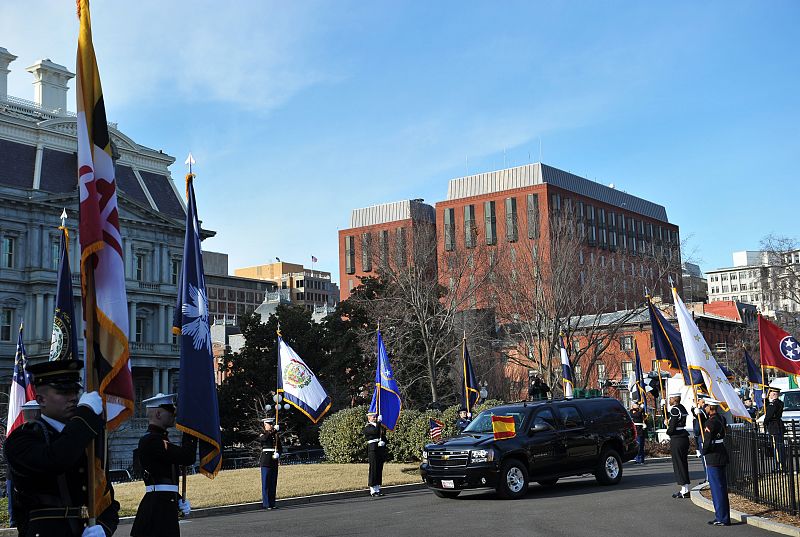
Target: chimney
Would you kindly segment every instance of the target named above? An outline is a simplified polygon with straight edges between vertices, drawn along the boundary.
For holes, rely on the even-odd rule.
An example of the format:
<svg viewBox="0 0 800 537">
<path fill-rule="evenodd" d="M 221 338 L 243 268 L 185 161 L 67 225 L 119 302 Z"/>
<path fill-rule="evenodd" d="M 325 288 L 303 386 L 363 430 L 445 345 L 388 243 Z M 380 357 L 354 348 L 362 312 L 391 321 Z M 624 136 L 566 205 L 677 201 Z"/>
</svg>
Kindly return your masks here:
<svg viewBox="0 0 800 537">
<path fill-rule="evenodd" d="M 35 79 L 34 84 L 35 92 L 34 101 L 43 109 L 50 111 L 56 111 L 63 113 L 67 111 L 66 100 L 68 87 L 66 83 L 76 75 L 62 66 L 54 63 L 49 59 L 44 59 L 27 68 L 27 71 L 33 74 Z"/>
<path fill-rule="evenodd" d="M 7 78 L 10 71 L 7 66 L 17 58 L 17 56 L 11 54 L 4 48 L 0 46 L 0 100 L 7 101 Z"/>
</svg>

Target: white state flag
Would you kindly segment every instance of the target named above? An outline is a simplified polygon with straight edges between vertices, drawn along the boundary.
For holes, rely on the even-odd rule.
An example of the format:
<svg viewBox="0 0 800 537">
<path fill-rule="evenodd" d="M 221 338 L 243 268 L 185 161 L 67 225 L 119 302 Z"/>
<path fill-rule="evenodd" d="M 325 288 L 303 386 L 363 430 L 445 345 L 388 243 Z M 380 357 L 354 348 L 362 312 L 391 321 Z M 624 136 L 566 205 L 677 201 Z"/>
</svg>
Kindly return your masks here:
<svg viewBox="0 0 800 537">
<path fill-rule="evenodd" d="M 331 405 L 330 399 L 314 374 L 292 348 L 279 337 L 278 341 L 279 347 L 279 367 L 278 390 L 283 396 L 286 402 L 292 405 L 308 417 L 312 422 L 317 423 L 329 409 Z"/>
<path fill-rule="evenodd" d="M 673 293 L 676 313 L 688 368 L 701 370 L 706 384 L 714 398 L 723 403 L 723 408 L 730 411 L 732 415 L 740 417 L 750 421 L 751 418 L 737 392 L 727 379 L 710 350 L 706 342 L 689 312 L 673 287 Z"/>
</svg>

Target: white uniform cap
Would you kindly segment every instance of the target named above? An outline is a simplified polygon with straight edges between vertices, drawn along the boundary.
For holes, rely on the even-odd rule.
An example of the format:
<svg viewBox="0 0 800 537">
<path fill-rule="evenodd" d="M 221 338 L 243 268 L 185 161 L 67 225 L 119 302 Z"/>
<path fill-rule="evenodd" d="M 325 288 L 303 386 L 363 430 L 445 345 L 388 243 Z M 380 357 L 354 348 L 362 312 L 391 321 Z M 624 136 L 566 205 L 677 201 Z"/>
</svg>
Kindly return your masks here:
<svg viewBox="0 0 800 537">
<path fill-rule="evenodd" d="M 669 397 L 682 397 L 683 394 L 680 392 L 674 392 L 669 394 Z"/>
<path fill-rule="evenodd" d="M 722 403 L 720 401 L 713 398 L 704 398 L 703 401 L 704 404 L 710 406 L 718 406 Z"/>
<path fill-rule="evenodd" d="M 150 398 L 146 399 L 142 401 L 146 408 L 158 408 L 162 406 L 170 405 L 175 406 L 176 404 L 176 394 L 167 394 L 159 393 L 154 396 Z"/>
<path fill-rule="evenodd" d="M 40 405 L 35 401 L 37 400 L 30 400 L 23 404 L 20 408 L 23 410 L 36 410 L 40 409 Z"/>
<path fill-rule="evenodd" d="M 265 423 L 274 424 L 275 420 L 275 418 L 269 417 L 262 419 L 262 422 Z"/>
</svg>

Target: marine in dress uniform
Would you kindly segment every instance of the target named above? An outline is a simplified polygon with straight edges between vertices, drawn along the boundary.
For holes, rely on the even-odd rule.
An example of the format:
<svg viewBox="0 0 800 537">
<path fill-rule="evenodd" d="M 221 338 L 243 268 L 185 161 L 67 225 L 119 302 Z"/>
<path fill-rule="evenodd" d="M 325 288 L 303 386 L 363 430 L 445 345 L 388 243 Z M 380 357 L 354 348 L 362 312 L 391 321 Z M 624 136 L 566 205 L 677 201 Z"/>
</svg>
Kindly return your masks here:
<svg viewBox="0 0 800 537">
<path fill-rule="evenodd" d="M 707 524 L 718 526 L 730 526 L 730 511 L 726 473 L 726 467 L 729 462 L 728 454 L 724 444 L 725 431 L 727 425 L 723 416 L 717 413 L 720 402 L 713 399 L 706 399 L 705 403 L 709 416 L 705 423 L 703 428 L 705 439 L 703 450 L 716 518 Z"/>
<path fill-rule="evenodd" d="M 385 428 L 380 422 L 376 413 L 367 413 L 368 422 L 363 429 L 363 433 L 368 443 L 369 481 L 370 492 L 372 497 L 377 497 L 385 495 L 381 491 L 383 465 L 386 457 L 386 443 Z"/>
<path fill-rule="evenodd" d="M 466 408 L 462 407 L 459 410 L 459 416 L 456 422 L 456 428 L 459 434 L 470 424 L 472 420 L 470 418 Z"/>
<path fill-rule="evenodd" d="M 102 414 L 102 400 L 96 391 L 80 395 L 82 360 L 59 360 L 30 365 L 27 371 L 32 374 L 41 411 L 41 417 L 20 426 L 7 440 L 4 447 L 14 486 L 14 513 L 20 537 L 104 537 L 112 535 L 118 524 L 119 503 L 114 500 L 113 489 L 109 482 L 102 505 L 107 504 L 96 516 L 96 525 L 88 526 L 88 489 L 86 448 L 101 432 L 105 424 Z"/>
<path fill-rule="evenodd" d="M 784 404 L 778 397 L 781 389 L 773 387 L 767 387 L 768 391 L 767 400 L 765 404 L 765 411 L 764 426 L 771 438 L 777 468 L 783 471 L 785 464 L 785 452 L 784 443 L 785 425 L 782 419 Z"/>
<path fill-rule="evenodd" d="M 143 471 L 145 493 L 139 505 L 130 534 L 135 537 L 176 537 L 180 535 L 179 522 L 179 512 L 186 516 L 191 510 L 189 501 L 180 497 L 179 490 L 180 466 L 194 465 L 197 449 L 196 437 L 183 433 L 181 446 L 169 442 L 167 429 L 175 425 L 175 394 L 159 394 L 144 401 L 149 423 L 147 431 L 142 437 L 134 454 Z"/>
<path fill-rule="evenodd" d="M 276 508 L 276 493 L 281 445 L 280 439 L 278 433 L 278 425 L 274 424 L 274 418 L 266 418 L 263 420 L 264 432 L 259 435 L 259 443 L 261 448 L 260 461 L 262 484 L 262 504 L 263 508 L 272 510 Z"/>
<path fill-rule="evenodd" d="M 645 454 L 645 433 L 646 425 L 644 421 L 645 417 L 643 412 L 637 403 L 631 405 L 630 414 L 635 426 L 637 435 L 637 442 L 638 450 L 637 455 L 634 460 L 635 463 L 640 464 L 644 464 Z"/>
<path fill-rule="evenodd" d="M 671 453 L 674 474 L 677 484 L 681 486 L 680 491 L 673 494 L 672 498 L 689 498 L 689 493 L 688 485 L 690 484 L 688 465 L 689 436 L 686 427 L 686 421 L 688 414 L 685 408 L 681 403 L 681 393 L 673 393 L 669 395 L 669 419 L 666 434 L 670 437 Z"/>
</svg>

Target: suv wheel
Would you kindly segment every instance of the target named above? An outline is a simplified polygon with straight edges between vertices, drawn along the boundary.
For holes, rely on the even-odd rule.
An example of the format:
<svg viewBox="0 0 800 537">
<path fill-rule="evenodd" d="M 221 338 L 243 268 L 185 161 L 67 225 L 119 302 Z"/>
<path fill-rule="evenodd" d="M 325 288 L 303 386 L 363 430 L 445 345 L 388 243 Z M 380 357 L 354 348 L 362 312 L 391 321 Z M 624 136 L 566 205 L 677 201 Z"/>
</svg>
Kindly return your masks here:
<svg viewBox="0 0 800 537">
<path fill-rule="evenodd" d="M 433 492 L 437 497 L 442 498 L 454 499 L 454 498 L 458 497 L 461 492 L 460 490 L 458 491 L 448 491 L 434 490 Z"/>
<path fill-rule="evenodd" d="M 517 499 L 522 497 L 527 493 L 528 487 L 528 473 L 523 464 L 513 459 L 505 462 L 502 466 L 498 477 L 497 492 L 503 499 Z"/>
<path fill-rule="evenodd" d="M 622 463 L 619 454 L 613 449 L 607 448 L 602 451 L 595 473 L 596 480 L 602 485 L 614 485 L 619 483 L 622 477 Z"/>
</svg>

